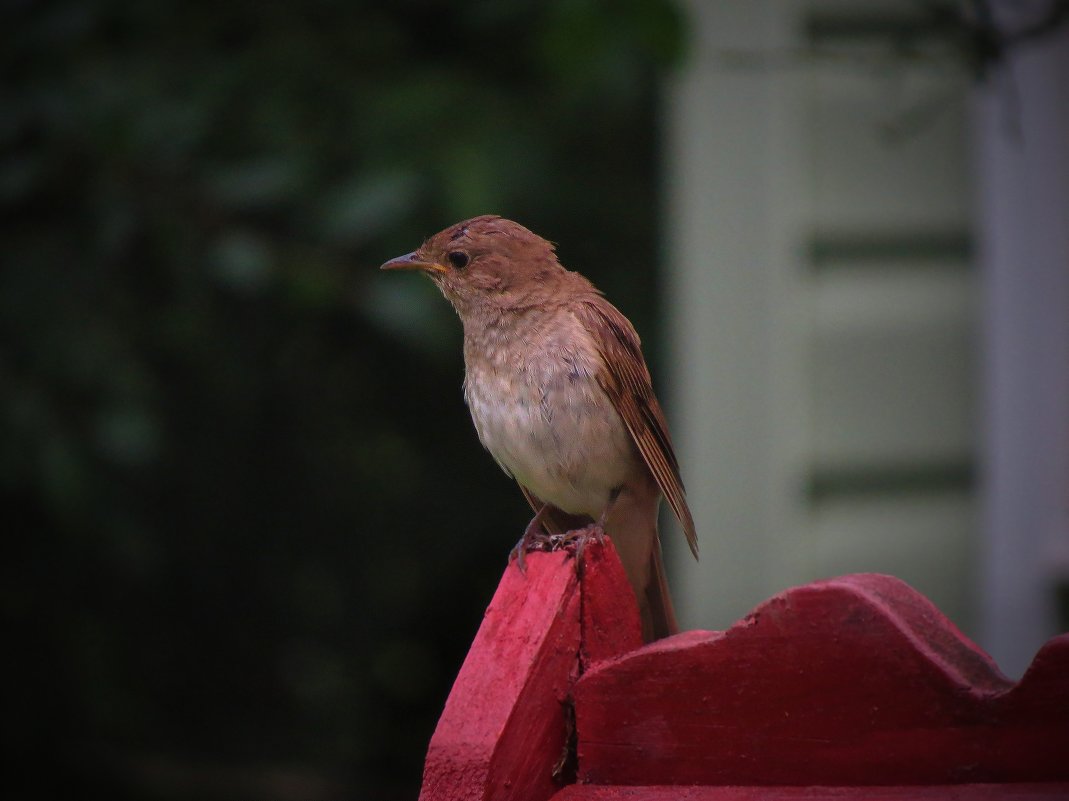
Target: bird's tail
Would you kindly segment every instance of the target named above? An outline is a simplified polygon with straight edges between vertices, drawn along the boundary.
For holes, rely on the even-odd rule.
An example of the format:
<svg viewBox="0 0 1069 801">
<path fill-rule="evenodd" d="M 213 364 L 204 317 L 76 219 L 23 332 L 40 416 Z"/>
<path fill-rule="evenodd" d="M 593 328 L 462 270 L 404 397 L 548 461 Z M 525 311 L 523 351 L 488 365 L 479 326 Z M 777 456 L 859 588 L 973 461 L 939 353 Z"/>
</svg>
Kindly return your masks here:
<svg viewBox="0 0 1069 801">
<path fill-rule="evenodd" d="M 650 554 L 649 579 L 645 586 L 644 596 L 638 599 L 641 618 L 643 641 L 648 642 L 677 633 L 679 629 L 666 578 L 659 538 L 655 538 Z"/>
</svg>

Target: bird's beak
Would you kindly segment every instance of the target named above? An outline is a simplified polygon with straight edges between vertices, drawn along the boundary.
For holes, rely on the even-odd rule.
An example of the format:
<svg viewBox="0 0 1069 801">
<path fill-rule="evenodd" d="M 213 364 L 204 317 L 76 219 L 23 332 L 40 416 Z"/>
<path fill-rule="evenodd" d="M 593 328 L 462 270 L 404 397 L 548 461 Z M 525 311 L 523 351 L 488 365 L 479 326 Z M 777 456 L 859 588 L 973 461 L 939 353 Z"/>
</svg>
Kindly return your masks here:
<svg viewBox="0 0 1069 801">
<path fill-rule="evenodd" d="M 390 260 L 381 265 L 381 270 L 422 270 L 426 272 L 446 272 L 447 268 L 435 262 L 430 262 L 422 260 L 415 251 Z"/>
</svg>

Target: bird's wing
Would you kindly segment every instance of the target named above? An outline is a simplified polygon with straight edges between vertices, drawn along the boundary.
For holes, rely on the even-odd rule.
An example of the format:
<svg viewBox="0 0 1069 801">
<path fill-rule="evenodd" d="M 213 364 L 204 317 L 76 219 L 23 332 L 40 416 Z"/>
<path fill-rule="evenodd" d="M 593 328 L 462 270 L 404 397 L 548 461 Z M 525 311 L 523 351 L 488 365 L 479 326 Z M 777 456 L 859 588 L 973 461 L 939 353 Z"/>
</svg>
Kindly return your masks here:
<svg viewBox="0 0 1069 801">
<path fill-rule="evenodd" d="M 650 375 L 642 356 L 639 337 L 625 316 L 600 295 L 591 295 L 578 304 L 578 319 L 592 335 L 602 357 L 604 366 L 597 375 L 598 382 L 625 423 L 646 464 L 681 525 L 693 555 L 698 559 L 698 545 L 694 522 L 686 500 L 685 491 L 664 414 L 654 394 Z"/>
</svg>

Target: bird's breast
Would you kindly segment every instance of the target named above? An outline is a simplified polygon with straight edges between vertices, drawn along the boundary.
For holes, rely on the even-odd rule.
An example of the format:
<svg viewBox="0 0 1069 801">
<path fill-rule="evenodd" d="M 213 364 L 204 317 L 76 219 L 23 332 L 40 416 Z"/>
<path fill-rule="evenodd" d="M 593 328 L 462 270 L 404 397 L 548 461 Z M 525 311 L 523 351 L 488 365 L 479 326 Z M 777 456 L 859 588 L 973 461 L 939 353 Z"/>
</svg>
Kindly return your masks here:
<svg viewBox="0 0 1069 801">
<path fill-rule="evenodd" d="M 637 453 L 624 424 L 596 380 L 598 357 L 589 347 L 559 333 L 548 332 L 543 335 L 527 336 L 517 346 L 514 338 L 492 337 L 487 341 L 465 343 L 465 397 L 481 442 L 507 472 L 541 498 L 568 512 L 599 516 L 612 489 L 623 485 L 635 469 Z"/>
</svg>

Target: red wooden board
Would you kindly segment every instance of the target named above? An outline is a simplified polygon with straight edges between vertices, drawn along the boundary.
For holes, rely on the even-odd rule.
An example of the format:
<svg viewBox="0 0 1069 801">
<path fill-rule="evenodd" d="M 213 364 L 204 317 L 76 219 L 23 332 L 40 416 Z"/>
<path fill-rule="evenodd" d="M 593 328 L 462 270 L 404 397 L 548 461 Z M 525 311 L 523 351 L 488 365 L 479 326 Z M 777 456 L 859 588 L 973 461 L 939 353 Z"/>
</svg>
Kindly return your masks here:
<svg viewBox="0 0 1069 801">
<path fill-rule="evenodd" d="M 617 786 L 572 785 L 553 797 L 553 801 L 1055 801 L 1069 799 L 1069 784 L 966 784 L 952 785 L 848 787 L 801 787 L 707 786 L 702 787 L 652 786 L 635 787 Z"/>
<path fill-rule="evenodd" d="M 774 597 L 726 632 L 684 632 L 595 667 L 574 688 L 578 737 L 579 781 L 596 784 L 809 785 L 886 785 L 1069 781 L 1069 634 L 1053 640 L 1042 650 L 1021 683 L 1015 686 L 923 596 L 889 576 L 857 575 L 801 586 Z"/>
<path fill-rule="evenodd" d="M 455 801 L 459 799 L 518 799 L 529 801 L 545 800 L 559 789 L 552 776 L 564 753 L 570 709 L 565 709 L 568 695 L 583 666 L 618 655 L 641 644 L 636 603 L 614 548 L 589 546 L 583 554 L 582 592 L 574 559 L 564 552 L 527 554 L 527 573 L 521 573 L 514 563 L 508 566 L 449 696 L 427 752 L 420 801 Z"/>
<path fill-rule="evenodd" d="M 598 801 L 678 798 L 705 801 L 836 799 L 1069 799 L 1069 634 L 1054 639 L 1043 648 L 1019 685 L 1011 682 L 928 601 L 894 578 L 874 575 L 850 576 L 795 588 L 771 599 L 726 632 L 688 632 L 642 647 L 636 603 L 612 546 L 587 548 L 579 575 L 571 555 L 530 553 L 526 575 L 512 565 L 506 571 L 448 699 L 428 751 L 421 798 Z M 580 783 L 561 790 L 553 780 L 572 737 Z"/>
<path fill-rule="evenodd" d="M 637 604 L 622 565 L 610 541 L 606 539 L 605 547 L 593 546 L 584 550 L 581 579 L 582 597 L 581 612 L 582 620 L 581 673 L 598 663 L 642 647 L 641 626 Z"/>
</svg>

